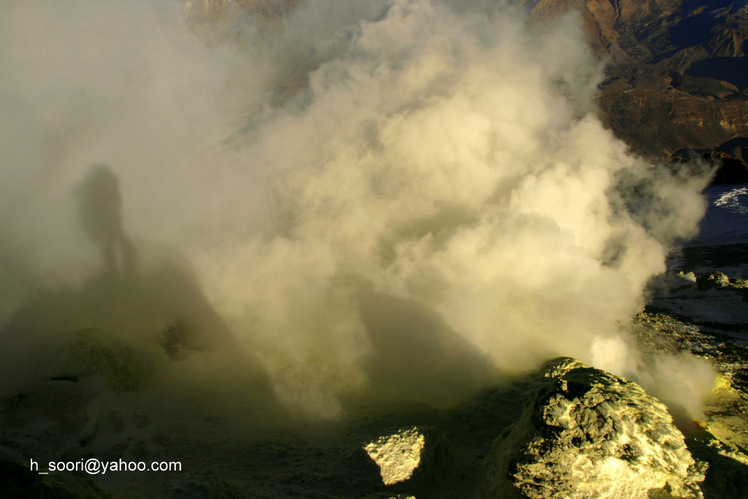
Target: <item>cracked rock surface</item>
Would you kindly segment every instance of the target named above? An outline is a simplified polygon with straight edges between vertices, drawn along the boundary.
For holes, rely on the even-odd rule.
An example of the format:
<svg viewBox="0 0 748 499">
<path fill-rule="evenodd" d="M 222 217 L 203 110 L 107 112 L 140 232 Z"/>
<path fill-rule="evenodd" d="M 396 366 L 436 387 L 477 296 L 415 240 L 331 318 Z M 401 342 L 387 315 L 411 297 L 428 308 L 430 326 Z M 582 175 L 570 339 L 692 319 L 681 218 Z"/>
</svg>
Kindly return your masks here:
<svg viewBox="0 0 748 499">
<path fill-rule="evenodd" d="M 704 479 L 703 467 L 696 463 L 687 448 L 683 434 L 677 429 L 664 404 L 646 393 L 639 385 L 569 358 L 561 358 L 548 362 L 541 372 L 547 382 L 526 407 L 520 420 L 495 441 L 491 451 L 485 460 L 487 496 L 501 497 L 512 492 L 501 487 L 501 478 L 508 475 L 512 485 L 525 497 L 535 498 L 566 497 L 642 497 L 659 490 L 681 497 L 702 497 L 698 484 Z"/>
</svg>

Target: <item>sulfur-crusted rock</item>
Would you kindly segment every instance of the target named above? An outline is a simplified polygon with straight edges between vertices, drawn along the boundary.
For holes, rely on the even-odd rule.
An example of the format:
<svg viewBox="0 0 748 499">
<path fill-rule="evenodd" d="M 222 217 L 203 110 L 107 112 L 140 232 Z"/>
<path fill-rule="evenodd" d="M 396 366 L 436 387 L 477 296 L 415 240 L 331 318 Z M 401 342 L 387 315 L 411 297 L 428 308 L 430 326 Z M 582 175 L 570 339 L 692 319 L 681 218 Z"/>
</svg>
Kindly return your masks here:
<svg viewBox="0 0 748 499">
<path fill-rule="evenodd" d="M 384 485 L 391 485 L 409 479 L 421 461 L 421 453 L 425 444 L 425 438 L 415 427 L 407 430 L 402 430 L 392 435 L 381 437 L 375 441 L 367 444 L 364 448 L 369 455 L 379 467 Z"/>
<path fill-rule="evenodd" d="M 448 480 L 453 457 L 451 446 L 439 429 L 432 427 L 413 427 L 399 430 L 391 434 L 382 436 L 362 447 L 379 468 L 382 481 L 386 486 L 395 486 L 394 490 L 405 490 L 418 493 L 438 487 L 443 480 Z"/>
<path fill-rule="evenodd" d="M 638 385 L 601 370 L 588 367 L 572 359 L 563 358 L 548 362 L 542 372 L 547 382 L 525 408 L 522 418 L 495 440 L 491 451 L 484 461 L 485 471 L 484 494 L 490 497 L 505 497 L 515 495 L 517 491 L 529 498 L 574 497 L 646 497 L 659 489 L 677 497 L 702 497 L 698 484 L 704 477 L 687 448 L 683 436 L 675 426 L 664 405 L 649 395 Z M 507 489 L 506 478 L 515 490 Z"/>
</svg>

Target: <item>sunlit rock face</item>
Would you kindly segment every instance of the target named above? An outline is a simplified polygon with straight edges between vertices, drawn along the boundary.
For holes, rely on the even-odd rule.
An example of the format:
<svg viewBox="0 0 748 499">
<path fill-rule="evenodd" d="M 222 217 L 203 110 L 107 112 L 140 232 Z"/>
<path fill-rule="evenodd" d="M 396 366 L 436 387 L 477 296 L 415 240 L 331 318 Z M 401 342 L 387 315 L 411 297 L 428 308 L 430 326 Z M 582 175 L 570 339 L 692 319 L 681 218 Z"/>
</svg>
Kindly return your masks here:
<svg viewBox="0 0 748 499">
<path fill-rule="evenodd" d="M 409 479 L 412 475 L 414 470 L 419 466 L 421 459 L 421 453 L 424 447 L 425 441 L 424 436 L 414 428 L 409 430 L 402 430 L 393 435 L 380 437 L 377 441 L 367 444 L 364 449 L 380 468 L 382 478 L 384 485 L 391 485 Z"/>
<path fill-rule="evenodd" d="M 410 427 L 382 436 L 362 447 L 369 457 L 378 466 L 382 483 L 394 492 L 402 492 L 429 495 L 449 485 L 449 478 L 455 466 L 453 448 L 440 429 L 433 427 Z"/>
<path fill-rule="evenodd" d="M 651 492 L 662 490 L 678 497 L 702 497 L 698 483 L 704 479 L 703 471 L 695 462 L 685 444 L 684 437 L 675 426 L 664 405 L 636 384 L 568 358 L 561 358 L 548 362 L 541 372 L 548 382 L 526 407 L 521 419 L 494 442 L 492 450 L 484 461 L 486 472 L 484 491 L 490 497 L 505 497 L 518 491 L 525 497 L 536 498 L 565 497 L 647 497 Z M 516 490 L 506 490 L 505 477 Z"/>
</svg>

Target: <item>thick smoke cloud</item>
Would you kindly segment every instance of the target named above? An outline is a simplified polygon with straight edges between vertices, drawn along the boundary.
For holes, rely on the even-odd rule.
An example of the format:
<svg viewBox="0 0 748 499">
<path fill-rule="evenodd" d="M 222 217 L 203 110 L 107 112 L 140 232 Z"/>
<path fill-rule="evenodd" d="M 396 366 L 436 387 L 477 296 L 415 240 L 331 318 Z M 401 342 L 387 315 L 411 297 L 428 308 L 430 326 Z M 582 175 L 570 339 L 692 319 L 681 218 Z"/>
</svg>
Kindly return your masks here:
<svg viewBox="0 0 748 499">
<path fill-rule="evenodd" d="M 1 7 L 0 146 L 3 168 L 0 190 L 0 275 L 5 283 L 0 309 L 5 321 L 30 294 L 52 289 L 77 289 L 136 254 L 141 279 L 180 255 L 219 317 L 198 323 L 207 329 L 225 321 L 234 338 L 261 362 L 281 403 L 322 417 L 335 416 L 346 398 L 378 389 L 392 396 L 414 396 L 429 384 L 429 367 L 465 384 L 439 391 L 468 392 L 498 372 L 522 372 L 555 355 L 570 355 L 619 374 L 639 376 L 638 357 L 621 330 L 640 305 L 647 280 L 662 270 L 670 244 L 693 234 L 704 209 L 699 180 L 673 179 L 633 156 L 594 116 L 594 95 L 602 69 L 586 47 L 578 16 L 570 15 L 547 25 L 528 25 L 518 10 L 485 1 L 474 7 L 433 0 L 399 0 L 363 2 L 306 1 L 275 25 L 253 25 L 249 19 L 220 44 L 203 43 L 184 23 L 178 2 L 55 1 L 10 2 Z M 408 369 L 402 348 L 433 357 L 434 362 Z M 85 208 L 101 194 L 113 203 L 105 211 Z M 646 187 L 647 199 L 629 196 L 633 184 Z M 398 372 L 404 391 L 391 386 L 388 370 Z M 103 161 L 110 169 L 89 167 Z"/>
</svg>

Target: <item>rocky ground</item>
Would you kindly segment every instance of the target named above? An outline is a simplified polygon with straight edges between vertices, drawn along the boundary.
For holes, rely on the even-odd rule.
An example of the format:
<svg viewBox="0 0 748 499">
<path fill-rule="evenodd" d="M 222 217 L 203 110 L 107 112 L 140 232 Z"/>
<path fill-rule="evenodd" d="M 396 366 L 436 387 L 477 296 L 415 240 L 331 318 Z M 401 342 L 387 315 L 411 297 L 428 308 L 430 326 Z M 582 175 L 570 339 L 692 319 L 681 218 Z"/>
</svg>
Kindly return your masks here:
<svg viewBox="0 0 748 499">
<path fill-rule="evenodd" d="M 169 325 L 160 339 L 127 341 L 100 329 L 67 330 L 58 341 L 34 350 L 28 369 L 35 374 L 0 399 L 0 497 L 502 497 L 747 497 L 748 489 L 748 239 L 746 185 L 710 188 L 711 208 L 699 238 L 671 258 L 667 273 L 651 282 L 647 304 L 629 326 L 645 361 L 684 352 L 708 361 L 719 374 L 695 421 L 655 398 L 637 384 L 569 358 L 552 359 L 534 372 L 507 378 L 458 402 L 437 409 L 425 403 L 350 402 L 344 416 L 334 421 L 303 421 L 281 408 L 262 377 L 225 384 L 225 374 L 206 372 L 201 379 L 181 380 L 184 375 L 227 354 L 210 348 L 188 351 L 179 325 Z M 729 68 L 745 68 L 746 10 L 739 2 L 701 2 L 694 0 L 631 1 L 539 1 L 525 2 L 539 19 L 579 7 L 595 50 L 613 61 L 601 90 L 601 113 L 607 125 L 643 155 L 665 157 L 685 146 L 711 151 L 722 144 L 724 153 L 744 165 L 742 148 L 724 146 L 747 134 L 748 111 L 744 77 Z M 181 471 L 86 473 L 81 470 L 40 474 L 49 462 L 83 463 L 92 457 L 104 461 L 179 461 Z M 210 30 L 227 2 L 193 1 L 188 10 L 197 29 Z M 234 4 L 271 22 L 297 3 L 238 1 Z M 703 37 L 686 37 L 692 30 L 702 30 Z M 51 306 L 64 308 L 66 303 L 50 299 Z M 416 396 L 424 386 L 409 387 Z"/>
<path fill-rule="evenodd" d="M 32 491 L 47 497 L 558 497 L 658 497 L 743 497 L 748 487 L 748 375 L 746 280 L 715 271 L 693 274 L 678 268 L 686 263 L 699 270 L 698 257 L 706 268 L 715 264 L 706 257 L 720 250 L 686 249 L 687 256 L 671 260 L 671 271 L 652 283 L 649 305 L 633 319 L 633 330 L 644 356 L 687 351 L 708 360 L 720 372 L 713 390 L 704 401 L 702 418 L 676 427 L 666 407 L 634 383 L 567 358 L 551 360 L 535 373 L 508 379 L 452 408 L 436 409 L 424 404 L 359 405 L 337 422 L 301 423 L 258 395 L 257 387 L 240 386 L 227 390 L 192 385 L 179 388 L 151 378 L 152 367 L 185 360 L 171 359 L 149 344 L 120 344 L 98 331 L 77 332 L 70 339 L 71 362 L 86 366 L 78 375 L 40 380 L 0 404 L 1 487 L 3 497 L 20 497 Z M 69 472 L 40 475 L 29 469 L 30 459 L 80 461 L 92 457 L 104 460 L 180 460 L 182 472 L 98 474 Z M 740 262 L 733 263 L 719 268 L 740 272 Z"/>
<path fill-rule="evenodd" d="M 566 358 L 555 360 L 533 375 L 512 380 L 449 410 L 407 407 L 363 411 L 336 423 L 299 425 L 280 418 L 274 423 L 258 423 L 251 411 L 243 422 L 201 402 L 167 395 L 161 406 L 145 393 L 113 395 L 90 382 L 50 381 L 3 403 L 3 497 L 20 497 L 35 489 L 47 497 L 555 497 L 562 490 L 566 497 L 641 497 L 648 493 L 660 497 L 741 497 L 748 486 L 746 396 L 740 376 L 746 370 L 740 347 L 717 344 L 709 354 L 723 370 L 717 386 L 706 401 L 704 422 L 684 433 L 674 426 L 665 406 L 632 383 Z M 30 454 L 42 459 L 78 461 L 93 456 L 103 460 L 180 459 L 184 471 L 168 473 L 112 473 L 90 477 L 80 472 L 53 473 L 44 477 L 28 470 Z M 695 343 L 689 327 L 667 316 L 644 313 L 637 319 L 644 338 L 652 344 L 666 341 Z"/>
</svg>

